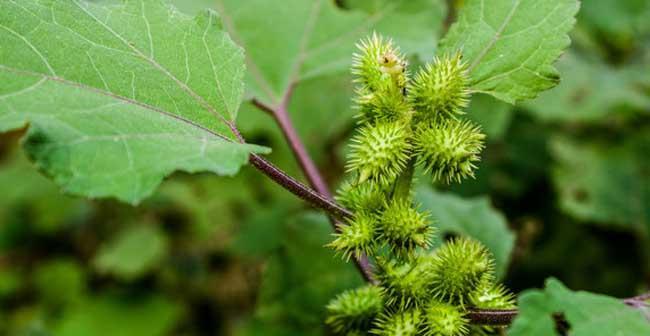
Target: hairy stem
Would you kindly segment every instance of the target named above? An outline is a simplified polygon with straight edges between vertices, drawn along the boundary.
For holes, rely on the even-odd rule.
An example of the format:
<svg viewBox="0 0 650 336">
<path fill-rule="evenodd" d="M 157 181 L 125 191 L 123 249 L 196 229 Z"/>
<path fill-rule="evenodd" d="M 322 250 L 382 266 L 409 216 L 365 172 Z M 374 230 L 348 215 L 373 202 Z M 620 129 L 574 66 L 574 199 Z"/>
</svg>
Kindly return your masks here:
<svg viewBox="0 0 650 336">
<path fill-rule="evenodd" d="M 253 104 L 271 115 L 278 124 L 308 181 L 311 187 L 327 198 L 331 198 L 331 194 L 328 187 L 313 161 L 307 152 L 303 143 L 297 133 L 288 113 L 286 102 L 281 103 L 278 108 L 272 108 L 262 103 L 257 100 L 253 100 Z"/>
<path fill-rule="evenodd" d="M 265 159 L 256 154 L 251 154 L 249 161 L 252 165 L 270 178 L 275 182 L 298 197 L 306 201 L 312 205 L 325 211 L 328 215 L 341 220 L 354 216 L 350 211 L 342 207 L 330 199 L 301 183 L 281 170 Z"/>
<path fill-rule="evenodd" d="M 274 117 L 307 179 L 316 193 L 306 193 L 304 189 L 296 189 L 292 192 L 302 198 L 309 201 L 309 199 L 319 202 L 321 208 L 326 207 L 334 212 L 326 210 L 330 218 L 333 228 L 338 232 L 343 224 L 339 221 L 352 217 L 352 213 L 341 207 L 333 201 L 331 193 L 324 179 L 308 153 L 295 128 L 292 122 L 287 109 L 288 101 L 292 92 L 291 88 L 285 96 L 283 100 L 277 108 L 273 108 L 257 100 L 253 99 L 253 104 L 260 109 L 270 114 Z M 355 259 L 355 265 L 367 282 L 375 283 L 375 281 L 370 263 L 367 256 L 363 255 Z M 251 163 L 265 172 L 273 173 L 276 178 L 280 177 L 277 173 L 284 173 L 267 162 L 258 162 L 258 156 L 253 163 L 254 158 L 251 156 Z M 291 186 L 295 188 L 297 181 L 292 179 Z M 273 179 L 277 182 L 287 183 L 286 179 L 281 178 L 280 181 Z M 258 167 L 256 163 L 261 165 Z"/>
</svg>

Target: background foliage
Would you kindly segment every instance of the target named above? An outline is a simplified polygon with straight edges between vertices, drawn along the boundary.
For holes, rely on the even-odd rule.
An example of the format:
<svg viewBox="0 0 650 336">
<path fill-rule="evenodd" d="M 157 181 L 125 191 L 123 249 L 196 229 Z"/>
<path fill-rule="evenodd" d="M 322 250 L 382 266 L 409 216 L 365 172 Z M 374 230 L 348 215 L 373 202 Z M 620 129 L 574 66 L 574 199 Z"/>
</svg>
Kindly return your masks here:
<svg viewBox="0 0 650 336">
<path fill-rule="evenodd" d="M 19 148 L 20 131 L 0 135 L 0 333 L 4 335 L 322 335 L 323 306 L 334 294 L 362 283 L 354 267 L 337 259 L 324 246 L 330 239 L 330 228 L 325 216 L 307 209 L 304 204 L 248 167 L 234 178 L 176 173 L 138 207 L 109 200 L 88 200 L 64 195 L 51 181 L 38 174 Z M 480 240 L 494 252 L 505 284 L 516 291 L 544 286 L 546 277 L 554 276 L 569 288 L 627 297 L 650 287 L 650 44 L 650 5 L 644 0 L 605 1 L 583 0 L 570 50 L 556 63 L 563 80 L 557 87 L 515 108 L 484 94 L 473 98 L 468 116 L 483 125 L 489 141 L 476 179 L 450 187 L 429 185 L 423 177 L 416 196 L 424 208 L 431 211 L 446 235 L 470 235 Z M 415 64 L 434 56 L 436 44 L 462 1 L 322 1 L 325 10 L 305 50 L 299 45 L 311 1 L 293 0 L 282 6 L 272 1 L 176 0 L 178 8 L 192 15 L 204 7 L 218 8 L 227 30 L 238 32 L 234 39 L 245 46 L 250 68 L 258 67 L 259 77 L 247 79 L 249 92 L 269 103 L 277 102 L 289 89 L 290 75 L 297 83 L 289 109 L 297 129 L 332 187 L 341 182 L 344 145 L 352 133 L 351 86 L 348 69 L 354 42 L 374 29 L 395 38 Z M 247 103 L 239 109 L 238 123 L 248 140 L 274 149 L 269 159 L 295 176 L 302 176 L 286 144 L 269 116 Z M 527 291 L 521 301 L 543 313 L 558 306 L 570 307 L 569 321 L 579 321 L 581 305 L 602 306 L 592 314 L 610 315 L 616 304 L 590 294 L 572 293 L 556 280 L 549 280 L 544 291 Z M 319 45 L 319 38 L 354 31 L 335 45 Z M 304 73 L 291 73 L 296 57 L 308 57 Z M 531 335 L 518 321 L 511 334 Z M 532 321 L 547 329 L 545 321 Z M 297 18 L 277 24 L 280 18 Z"/>
</svg>

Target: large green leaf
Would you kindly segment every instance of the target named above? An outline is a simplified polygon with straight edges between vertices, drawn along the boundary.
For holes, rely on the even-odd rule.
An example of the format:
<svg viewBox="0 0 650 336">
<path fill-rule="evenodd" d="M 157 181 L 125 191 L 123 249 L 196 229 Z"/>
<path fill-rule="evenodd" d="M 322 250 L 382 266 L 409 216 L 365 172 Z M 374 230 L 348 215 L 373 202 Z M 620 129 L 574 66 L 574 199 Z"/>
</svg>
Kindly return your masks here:
<svg viewBox="0 0 650 336">
<path fill-rule="evenodd" d="M 466 117 L 481 126 L 482 131 L 487 135 L 489 141 L 501 140 L 504 136 L 513 118 L 513 106 L 498 100 L 491 96 L 482 94 L 473 97 L 468 108 Z"/>
<path fill-rule="evenodd" d="M 514 103 L 519 100 L 534 98 L 541 91 L 551 88 L 559 82 L 559 74 L 552 64 L 569 44 L 570 40 L 567 34 L 574 24 L 579 5 L 578 0 L 467 0 L 459 14 L 458 20 L 441 43 L 440 53 L 450 53 L 461 51 L 469 66 L 471 80 L 470 84 L 473 91 L 487 93 L 507 102 Z"/>
<path fill-rule="evenodd" d="M 503 215 L 492 207 L 488 198 L 484 197 L 469 199 L 461 198 L 452 194 L 438 192 L 425 185 L 417 189 L 416 196 L 417 201 L 421 203 L 423 209 L 431 213 L 436 227 L 439 231 L 435 238 L 434 246 L 439 246 L 445 234 L 451 233 L 469 236 L 483 243 L 494 255 L 496 262 L 496 270 L 499 277 L 503 276 L 507 267 L 514 244 L 514 235 L 508 228 L 506 220 Z"/>
<path fill-rule="evenodd" d="M 557 335 L 552 314 L 561 312 L 569 323 L 570 335 L 575 336 L 637 336 L 650 334 L 650 323 L 644 317 L 641 312 L 625 305 L 622 301 L 611 297 L 581 291 L 575 292 L 568 289 L 556 279 L 549 279 L 546 283 L 546 290 L 530 290 L 523 293 L 519 299 L 519 305 L 520 313 L 511 327 L 508 336 L 542 336 Z"/>
<path fill-rule="evenodd" d="M 559 193 L 561 208 L 578 219 L 599 223 L 618 226 L 629 229 L 650 232 L 650 182 L 648 178 L 650 139 L 646 129 L 636 136 L 630 135 L 624 144 L 615 146 L 605 143 L 587 144 L 566 138 L 556 138 L 551 144 L 551 150 L 556 162 L 552 170 L 554 184 Z"/>
<path fill-rule="evenodd" d="M 610 123 L 613 117 L 620 118 L 630 114 L 629 110 L 640 111 L 650 111 L 650 97 L 644 92 L 642 80 L 648 80 L 638 75 L 643 70 L 635 67 L 616 69 L 602 63 L 590 61 L 574 53 L 568 53 L 558 63 L 558 67 L 564 75 L 562 82 L 556 87 L 542 94 L 535 100 L 524 103 L 533 115 L 542 121 L 563 121 L 599 123 L 603 124 Z"/>
<path fill-rule="evenodd" d="M 235 45 L 221 28 L 216 13 L 205 11 L 192 20 L 159 0 L 132 0 L 116 5 L 104 6 L 76 0 L 51 1 L 41 0 L 20 0 L 0 2 L 0 132 L 31 124 L 25 143 L 27 152 L 40 168 L 68 192 L 93 197 L 111 196 L 134 203 L 149 195 L 165 176 L 176 170 L 203 171 L 232 175 L 247 161 L 249 153 L 266 151 L 259 147 L 235 143 L 232 129 L 243 93 L 244 56 L 241 48 Z"/>
<path fill-rule="evenodd" d="M 425 2 L 419 1 L 415 2 L 402 0 L 385 2 L 381 9 L 366 13 L 359 11 L 347 11 L 337 8 L 333 0 L 288 0 L 281 3 L 264 0 L 217 0 L 217 7 L 222 16 L 224 24 L 236 41 L 246 49 L 247 53 L 248 76 L 247 80 L 249 92 L 256 98 L 273 106 L 279 104 L 292 86 L 305 79 L 335 72 L 345 71 L 349 68 L 356 43 L 374 30 L 389 35 L 396 31 L 402 31 L 397 42 L 405 41 L 406 52 L 415 51 L 422 53 L 428 43 L 431 51 L 435 49 L 434 39 L 443 19 L 442 11 L 435 8 L 442 8 L 443 1 Z M 405 11 L 413 12 L 413 7 L 424 13 L 431 13 L 424 29 L 429 33 L 428 37 L 422 38 L 423 30 L 403 29 L 406 20 Z M 395 26 L 395 22 L 404 22 L 399 28 Z"/>
</svg>

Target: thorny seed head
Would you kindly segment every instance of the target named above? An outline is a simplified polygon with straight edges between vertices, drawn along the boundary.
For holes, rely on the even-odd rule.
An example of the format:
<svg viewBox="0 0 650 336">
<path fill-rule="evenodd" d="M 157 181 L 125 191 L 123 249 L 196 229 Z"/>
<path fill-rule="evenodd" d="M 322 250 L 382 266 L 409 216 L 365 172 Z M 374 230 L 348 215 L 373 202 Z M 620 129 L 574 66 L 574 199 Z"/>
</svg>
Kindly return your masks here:
<svg viewBox="0 0 650 336">
<path fill-rule="evenodd" d="M 347 261 L 352 257 L 358 257 L 363 254 L 370 255 L 374 254 L 376 241 L 377 223 L 376 216 L 362 212 L 357 212 L 354 217 L 347 224 L 341 228 L 340 232 L 335 234 L 336 239 L 326 246 L 333 248 L 338 253 Z"/>
<path fill-rule="evenodd" d="M 379 238 L 384 241 L 388 245 L 395 255 L 402 257 L 413 255 L 417 247 L 427 248 L 430 244 L 434 229 L 430 224 L 426 214 L 420 212 L 413 207 L 410 200 L 402 199 L 395 199 L 387 204 L 384 211 L 381 215 L 380 224 L 380 233 Z"/>
<path fill-rule="evenodd" d="M 461 336 L 466 335 L 469 331 L 467 326 L 469 321 L 465 318 L 463 313 L 454 305 L 433 300 L 429 304 L 425 309 L 424 314 L 425 326 L 423 336 Z"/>
<path fill-rule="evenodd" d="M 337 333 L 352 332 L 369 328 L 372 320 L 383 310 L 383 298 L 381 288 L 370 285 L 356 289 L 346 291 L 340 294 L 327 305 L 327 317 L 325 322 Z"/>
<path fill-rule="evenodd" d="M 469 296 L 471 304 L 476 308 L 489 309 L 511 309 L 515 308 L 515 298 L 513 294 L 501 284 L 496 284 L 488 278 L 483 281 Z"/>
<path fill-rule="evenodd" d="M 405 262 L 394 259 L 390 259 L 378 257 L 376 261 L 377 273 L 377 278 L 385 295 L 387 306 L 398 309 L 406 309 L 416 307 L 420 307 L 431 299 L 432 295 L 428 285 L 427 273 L 429 270 L 427 256 L 419 256 L 413 260 Z"/>
<path fill-rule="evenodd" d="M 470 93 L 467 87 L 468 83 L 467 66 L 462 60 L 460 53 L 450 56 L 436 57 L 433 62 L 418 72 L 409 88 L 409 99 L 418 113 L 417 116 L 419 120 L 436 120 L 442 118 L 452 118 L 464 113 L 462 109 L 466 108 L 469 102 Z"/>
<path fill-rule="evenodd" d="M 392 313 L 385 313 L 375 320 L 375 328 L 371 330 L 371 333 L 380 336 L 417 336 L 420 330 L 423 318 L 420 310 L 414 309 Z"/>
<path fill-rule="evenodd" d="M 431 272 L 431 285 L 436 297 L 441 300 L 463 306 L 468 300 L 469 294 L 475 290 L 488 277 L 493 277 L 494 266 L 494 262 L 492 257 L 488 250 L 479 242 L 469 238 L 462 237 L 456 238 L 446 243 L 436 251 L 435 258 Z"/>
<path fill-rule="evenodd" d="M 405 96 L 408 81 L 407 64 L 405 58 L 393 44 L 391 40 L 383 38 L 374 33 L 369 39 L 361 41 L 357 46 L 360 52 L 354 56 L 352 71 L 355 76 L 355 81 L 358 85 L 355 100 L 361 122 L 370 122 L 382 120 L 392 120 L 409 119 L 412 113 Z"/>
<path fill-rule="evenodd" d="M 342 184 L 335 199 L 347 208 L 356 212 L 361 211 L 371 213 L 375 213 L 383 209 L 384 203 L 386 198 L 386 194 L 381 186 L 375 183 L 358 183 L 347 181 Z"/>
<path fill-rule="evenodd" d="M 484 146 L 483 142 L 485 137 L 480 131 L 479 127 L 468 121 L 460 121 L 452 119 L 447 119 L 436 124 L 426 123 L 422 124 L 417 130 L 414 139 L 414 145 L 418 158 L 418 162 L 424 166 L 426 171 L 432 174 L 434 181 L 442 181 L 448 183 L 453 181 L 460 182 L 462 178 L 473 177 L 476 164 L 480 159 L 480 154 Z"/>
<path fill-rule="evenodd" d="M 395 180 L 405 167 L 408 159 L 411 146 L 409 140 L 409 130 L 405 125 L 395 122 L 383 122 L 374 125 L 370 124 L 363 127 L 359 132 L 352 140 L 351 150 L 348 163 L 347 170 L 351 172 L 353 171 L 359 173 L 359 179 L 358 183 L 362 183 L 369 179 L 382 185 L 387 185 Z"/>
</svg>

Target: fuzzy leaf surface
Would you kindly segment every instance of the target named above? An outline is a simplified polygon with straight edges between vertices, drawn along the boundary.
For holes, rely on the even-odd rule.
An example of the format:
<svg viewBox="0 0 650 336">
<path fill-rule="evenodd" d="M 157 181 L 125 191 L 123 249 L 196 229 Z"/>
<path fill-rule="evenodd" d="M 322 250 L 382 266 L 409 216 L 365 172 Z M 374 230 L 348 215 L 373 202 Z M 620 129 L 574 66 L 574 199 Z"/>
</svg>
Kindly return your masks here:
<svg viewBox="0 0 650 336">
<path fill-rule="evenodd" d="M 234 175 L 252 152 L 266 152 L 262 147 L 234 143 L 231 130 L 243 95 L 244 53 L 222 29 L 215 13 L 207 11 L 193 18 L 181 14 L 161 0 L 133 0 L 111 5 L 101 5 L 75 0 L 52 1 L 40 0 L 0 1 L 0 132 L 30 125 L 25 141 L 25 149 L 34 163 L 68 192 L 91 197 L 114 197 L 134 204 L 151 193 L 164 177 L 177 169 L 191 172 L 208 171 L 223 175 Z"/>
<path fill-rule="evenodd" d="M 554 86 L 559 82 L 559 74 L 552 64 L 570 43 L 567 33 L 572 29 L 579 6 L 578 0 L 549 0 L 545 1 L 531 0 L 467 0 L 461 9 L 457 20 L 441 43 L 440 54 L 461 51 L 465 60 L 469 65 L 471 89 L 476 92 L 483 92 L 510 103 L 536 97 L 538 93 Z"/>
</svg>

